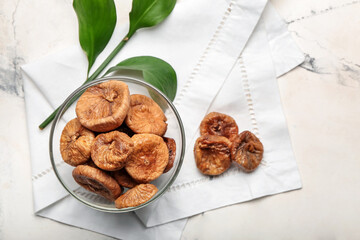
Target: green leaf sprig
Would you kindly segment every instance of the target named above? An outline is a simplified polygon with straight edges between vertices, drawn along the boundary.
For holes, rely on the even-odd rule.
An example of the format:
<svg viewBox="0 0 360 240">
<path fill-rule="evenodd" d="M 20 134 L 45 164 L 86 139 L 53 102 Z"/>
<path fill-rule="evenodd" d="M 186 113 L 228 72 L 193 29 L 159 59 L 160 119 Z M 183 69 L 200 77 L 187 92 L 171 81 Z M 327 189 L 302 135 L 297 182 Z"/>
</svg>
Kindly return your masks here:
<svg viewBox="0 0 360 240">
<path fill-rule="evenodd" d="M 116 21 L 116 14 L 115 5 L 113 0 L 73 0 L 73 6 L 78 18 L 79 26 L 79 41 L 88 58 L 88 74 L 97 57 L 106 46 L 114 30 Z M 176 3 L 176 0 L 133 0 L 132 5 L 132 9 L 129 15 L 129 30 L 126 35 L 97 69 L 87 79 L 83 84 L 88 83 L 98 77 L 111 61 L 138 30 L 142 28 L 155 26 L 167 18 L 172 11 Z M 143 74 L 144 80 L 155 86 L 171 99 L 174 99 L 176 92 L 176 76 L 175 72 L 170 65 L 158 58 L 146 57 L 139 57 L 125 60 L 109 70 L 108 72 L 116 71 L 122 69 L 142 70 Z M 59 106 L 52 114 L 39 125 L 39 129 L 43 129 L 52 121 L 59 110 Z M 162 69 L 164 66 L 166 70 L 160 70 L 164 75 L 155 70 Z M 72 99 L 72 103 L 76 101 L 77 97 Z M 162 76 L 169 76 L 168 80 Z"/>
<path fill-rule="evenodd" d="M 110 68 L 105 75 L 115 71 L 128 70 L 135 70 L 142 71 L 143 76 L 144 80 L 157 88 L 165 94 L 169 99 L 173 101 L 175 97 L 177 88 L 177 79 L 175 70 L 166 62 L 158 58 L 150 56 L 140 56 L 138 57 L 129 58 L 121 62 L 115 66 Z"/>
</svg>

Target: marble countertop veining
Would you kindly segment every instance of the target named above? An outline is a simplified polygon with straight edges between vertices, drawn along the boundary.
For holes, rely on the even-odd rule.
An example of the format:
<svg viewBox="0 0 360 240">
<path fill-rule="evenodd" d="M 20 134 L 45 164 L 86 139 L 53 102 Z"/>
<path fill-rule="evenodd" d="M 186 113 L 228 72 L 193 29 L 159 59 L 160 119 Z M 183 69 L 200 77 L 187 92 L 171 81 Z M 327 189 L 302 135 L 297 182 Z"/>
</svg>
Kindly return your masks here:
<svg viewBox="0 0 360 240">
<path fill-rule="evenodd" d="M 306 56 L 306 61 L 294 70 L 278 79 L 282 102 L 290 133 L 292 143 L 302 179 L 303 189 L 230 206 L 207 212 L 190 218 L 181 239 L 360 239 L 360 234 L 357 224 L 360 220 L 360 173 L 360 147 L 360 43 L 360 0 L 324 0 L 320 1 L 306 0 L 271 0 L 276 8 L 288 24 L 290 32 Z M 61 239 L 67 238 L 78 239 L 113 239 L 102 235 L 35 216 L 33 212 L 30 161 L 20 66 L 55 51 L 77 43 L 76 18 L 73 12 L 71 0 L 26 1 L 22 0 L 5 0 L 1 2 L 0 15 L 0 117 L 1 121 L 0 128 L 0 239 L 40 239 L 44 238 Z M 120 21 L 126 21 L 127 14 L 130 9 L 130 0 L 116 2 Z"/>
</svg>

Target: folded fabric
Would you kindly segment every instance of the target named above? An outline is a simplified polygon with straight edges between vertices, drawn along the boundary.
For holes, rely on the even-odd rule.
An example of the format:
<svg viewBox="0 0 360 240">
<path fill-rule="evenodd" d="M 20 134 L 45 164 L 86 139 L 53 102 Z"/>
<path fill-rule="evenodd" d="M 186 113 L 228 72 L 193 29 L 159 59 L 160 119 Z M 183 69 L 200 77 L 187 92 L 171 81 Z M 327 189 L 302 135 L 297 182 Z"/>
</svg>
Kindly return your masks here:
<svg viewBox="0 0 360 240">
<path fill-rule="evenodd" d="M 238 56 L 232 69 L 210 105 L 202 105 L 203 114 L 197 119 L 195 114 L 191 112 L 192 126 L 196 129 L 195 134 L 189 137 L 189 129 L 187 139 L 191 138 L 187 147 L 183 168 L 173 185 L 162 198 L 153 204 L 136 212 L 146 226 L 153 226 L 224 206 L 282 192 L 300 188 L 301 182 L 291 145 L 284 115 L 282 111 L 280 99 L 272 57 L 278 53 L 271 54 L 271 48 L 266 32 L 267 15 L 263 15 L 242 54 Z M 218 177 L 210 177 L 202 175 L 198 170 L 195 164 L 193 149 L 196 140 L 199 135 L 199 123 L 205 114 L 213 111 L 226 113 L 236 120 L 240 131 L 250 130 L 260 138 L 264 146 L 263 164 L 255 171 L 250 174 L 245 173 L 234 166 Z M 189 102 L 194 102 L 208 91 L 208 81 L 203 81 L 205 87 L 194 90 L 186 96 Z M 295 65 L 299 64 L 304 59 L 301 53 Z M 287 69 L 283 64 L 279 64 L 278 69 Z M 278 70 L 281 74 L 284 70 Z"/>
<path fill-rule="evenodd" d="M 213 1 L 211 5 L 205 0 L 190 1 L 183 0 L 178 3 L 170 17 L 158 27 L 139 31 L 109 66 L 113 65 L 126 58 L 141 55 L 150 55 L 162 58 L 176 69 L 178 77 L 178 93 L 174 102 L 179 111 L 185 126 L 188 145 L 183 167 L 176 182 L 160 200 L 136 213 L 118 214 L 102 213 L 86 207 L 69 196 L 60 184 L 52 171 L 47 148 L 50 128 L 40 131 L 36 126 L 75 89 L 84 81 L 87 67 L 85 56 L 78 46 L 67 49 L 30 64 L 23 66 L 26 107 L 33 176 L 34 207 L 36 214 L 118 238 L 133 239 L 155 238 L 178 239 L 187 220 L 177 220 L 207 210 L 301 187 L 300 179 L 291 148 L 285 120 L 282 111 L 275 76 L 285 73 L 303 61 L 303 56 L 291 39 L 284 24 L 269 4 L 260 21 L 258 21 L 267 1 Z M 233 168 L 220 177 L 210 178 L 202 176 L 196 169 L 191 151 L 194 141 L 198 135 L 198 126 L 204 115 L 210 111 L 219 111 L 233 116 L 241 129 L 253 130 L 264 143 L 265 151 L 264 160 L 267 165 L 261 165 L 257 171 L 247 175 Z M 95 64 L 95 69 L 126 32 L 125 26 L 117 28 L 108 46 Z M 254 32 L 242 55 L 240 55 L 253 30 Z M 159 226 L 146 228 L 137 217 L 147 226 Z M 58 162 L 59 167 L 65 166 L 62 162 Z"/>
</svg>

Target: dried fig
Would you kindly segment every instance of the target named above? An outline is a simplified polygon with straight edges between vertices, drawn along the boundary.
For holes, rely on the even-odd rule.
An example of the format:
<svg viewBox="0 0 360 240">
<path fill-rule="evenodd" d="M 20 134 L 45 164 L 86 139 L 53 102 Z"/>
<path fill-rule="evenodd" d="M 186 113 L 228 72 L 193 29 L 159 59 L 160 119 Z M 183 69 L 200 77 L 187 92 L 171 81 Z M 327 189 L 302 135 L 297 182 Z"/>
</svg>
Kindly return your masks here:
<svg viewBox="0 0 360 240">
<path fill-rule="evenodd" d="M 155 195 L 158 190 L 155 185 L 151 184 L 140 184 L 129 190 L 115 200 L 115 205 L 117 208 L 121 208 L 134 207 L 142 204 L 148 201 Z"/>
<path fill-rule="evenodd" d="M 164 173 L 168 172 L 173 166 L 176 154 L 176 144 L 175 140 L 171 138 L 163 137 L 163 139 L 167 146 L 169 151 L 169 160 L 167 166 L 165 168 Z"/>
<path fill-rule="evenodd" d="M 81 186 L 87 190 L 93 192 L 102 196 L 106 198 L 111 201 L 113 201 L 119 197 L 122 192 L 122 189 L 116 181 L 116 180 L 111 177 L 107 174 L 101 170 L 87 165 L 79 165 L 73 170 L 72 174 L 75 181 Z"/>
<path fill-rule="evenodd" d="M 166 124 L 167 119 L 161 108 L 159 107 L 157 103 L 150 98 L 146 96 L 138 94 L 130 95 L 130 108 L 127 116 L 125 120 L 126 123 L 129 128 L 136 133 L 150 133 L 162 136 L 164 135 L 167 129 L 167 122 Z"/>
<path fill-rule="evenodd" d="M 206 134 L 206 135 L 201 136 L 197 139 L 195 144 L 194 151 L 195 159 L 197 167 L 203 174 L 210 175 L 218 175 L 222 173 L 228 169 L 231 165 L 231 152 L 230 154 L 231 143 L 229 139 L 225 137 L 216 135 L 210 135 Z"/>
<path fill-rule="evenodd" d="M 110 81 L 101 83 L 89 88 L 82 94 L 77 103 L 76 108 L 76 114 L 82 125 L 91 130 L 98 132 L 104 132 L 113 130 L 122 124 L 128 112 L 130 104 L 130 96 L 128 87 L 126 83 L 119 81 L 112 80 Z"/>
<path fill-rule="evenodd" d="M 242 169 L 247 172 L 250 172 L 256 169 L 261 162 L 263 155 L 264 150 L 262 144 L 258 138 L 254 134 L 249 131 L 244 131 L 238 135 L 234 140 L 231 149 L 231 156 L 233 161 L 237 162 Z"/>
<path fill-rule="evenodd" d="M 113 172 L 113 176 L 116 181 L 117 181 L 119 185 L 128 188 L 132 188 L 139 184 L 133 179 L 131 177 L 125 170 L 126 169 L 121 169 L 121 170 Z"/>
<path fill-rule="evenodd" d="M 238 135 L 238 127 L 235 121 L 232 117 L 225 114 L 220 113 L 216 112 L 211 112 L 205 116 L 200 125 L 200 134 L 203 135 L 208 134 L 213 135 L 217 135 L 226 137 L 230 140 Z"/>
<path fill-rule="evenodd" d="M 94 143 L 91 148 L 91 157 L 95 164 L 100 168 L 104 170 L 110 171 L 114 171 L 119 170 L 124 167 L 128 157 L 131 153 L 133 149 L 134 144 L 130 137 L 124 133 L 117 131 L 112 131 L 112 132 L 100 134 L 96 137 Z"/>
<path fill-rule="evenodd" d="M 147 183 L 159 177 L 163 172 L 168 163 L 169 157 L 169 151 L 165 143 L 161 137 L 153 134 L 135 134 L 132 138 L 134 145 L 133 151 L 126 163 L 125 169 L 133 179 L 140 183 Z"/>
<path fill-rule="evenodd" d="M 93 144 L 95 137 L 94 133 L 87 129 L 81 125 L 77 118 L 75 118 L 67 123 L 62 132 L 60 140 L 60 150 L 63 160 L 70 165 L 75 166 L 82 164 L 88 161 L 90 157 L 91 145 Z"/>
</svg>

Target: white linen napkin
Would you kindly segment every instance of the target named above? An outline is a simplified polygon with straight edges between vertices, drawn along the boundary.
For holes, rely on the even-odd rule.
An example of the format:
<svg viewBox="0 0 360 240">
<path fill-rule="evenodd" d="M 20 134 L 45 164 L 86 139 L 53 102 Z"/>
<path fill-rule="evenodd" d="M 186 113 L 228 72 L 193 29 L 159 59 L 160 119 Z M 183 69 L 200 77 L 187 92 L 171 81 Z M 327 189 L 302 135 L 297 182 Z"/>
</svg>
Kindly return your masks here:
<svg viewBox="0 0 360 240">
<path fill-rule="evenodd" d="M 278 67 L 274 69 L 272 57 L 280 61 L 276 56 L 278 52 L 271 53 L 271 45 L 268 39 L 273 33 L 267 34 L 266 29 L 267 21 L 273 11 L 270 7 L 260 20 L 243 52 L 235 60 L 235 64 L 231 71 L 210 105 L 202 105 L 202 114 L 198 117 L 193 113 L 188 112 L 195 130 L 193 135 L 189 136 L 190 129 L 187 137 L 188 141 L 183 168 L 173 185 L 162 198 L 150 206 L 137 211 L 136 213 L 146 226 L 153 226 L 224 206 L 290 190 L 301 188 L 301 183 L 293 153 L 284 115 L 281 108 L 281 104 L 276 79 L 276 69 L 281 75 L 286 68 L 283 64 L 277 63 Z M 235 118 L 239 127 L 239 131 L 250 130 L 260 138 L 264 146 L 263 164 L 251 174 L 245 173 L 234 166 L 225 173 L 217 177 L 210 177 L 202 175 L 197 169 L 194 158 L 193 147 L 199 134 L 199 124 L 204 115 L 213 111 L 226 113 Z M 190 92 L 187 97 L 189 104 L 197 99 L 208 91 L 208 87 L 204 87 L 198 90 Z M 291 61 L 296 61 L 298 65 L 304 59 L 301 53 L 297 59 L 287 58 Z M 276 44 L 272 46 L 275 49 L 280 45 Z M 273 27 L 273 23 L 267 26 Z"/>
<path fill-rule="evenodd" d="M 35 212 L 39 215 L 69 224 L 99 232 L 113 237 L 129 239 L 151 239 L 158 237 L 169 239 L 178 239 L 187 220 L 164 223 L 196 214 L 203 211 L 263 196 L 299 188 L 301 184 L 291 148 L 285 121 L 282 111 L 274 73 L 281 75 L 302 62 L 304 57 L 292 41 L 287 31 L 286 26 L 269 5 L 266 10 L 243 54 L 239 59 L 240 53 L 256 25 L 267 1 L 228 1 L 216 0 L 210 4 L 205 0 L 183 0 L 178 3 L 170 17 L 162 24 L 156 28 L 139 31 L 110 65 L 111 66 L 126 58 L 141 55 L 152 55 L 164 59 L 174 67 L 178 76 L 178 92 L 175 102 L 186 128 L 188 151 L 179 177 L 175 184 L 160 201 L 137 213 L 143 223 L 147 226 L 163 224 L 156 227 L 146 228 L 133 213 L 125 214 L 111 214 L 98 212 L 82 205 L 69 196 L 59 183 L 52 170 L 47 151 L 49 132 L 49 128 L 42 131 L 38 130 L 37 125 L 75 89 L 84 81 L 87 67 L 86 58 L 78 46 L 56 53 L 36 62 L 23 66 L 26 107 L 32 164 L 34 201 Z M 246 127 L 256 132 L 264 143 L 266 165 L 250 175 L 235 172 L 234 168 L 222 176 L 211 181 L 197 172 L 191 152 L 193 141 L 197 133 L 197 128 L 202 118 L 210 110 L 224 112 L 234 116 L 241 130 Z M 126 32 L 125 27 L 119 27 L 99 60 L 103 59 Z M 250 98 L 253 103 L 252 109 L 247 103 Z M 255 116 L 255 124 L 250 120 Z M 213 193 L 216 188 L 216 198 Z M 97 60 L 95 67 L 100 64 Z M 250 92 L 251 98 L 246 97 Z"/>
</svg>

